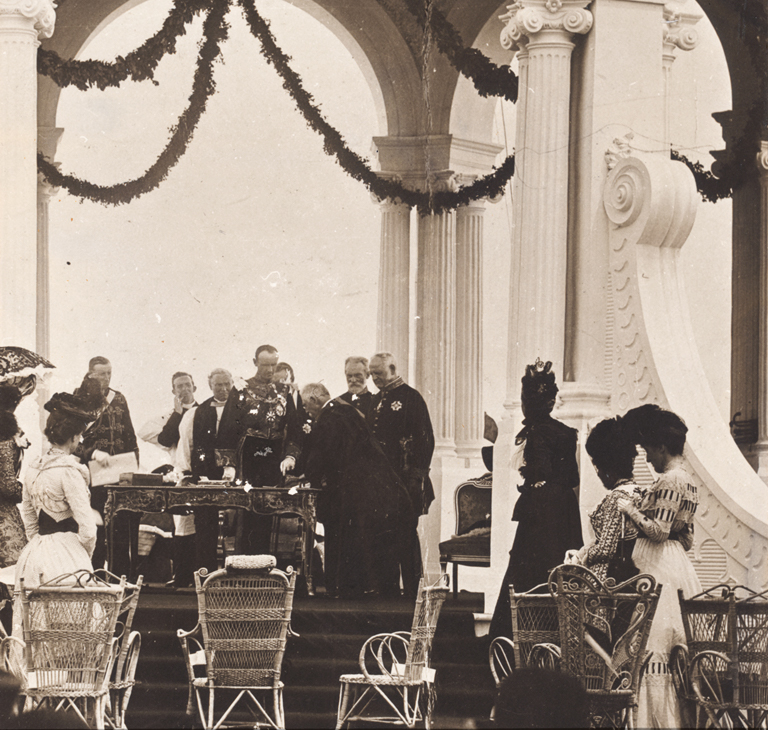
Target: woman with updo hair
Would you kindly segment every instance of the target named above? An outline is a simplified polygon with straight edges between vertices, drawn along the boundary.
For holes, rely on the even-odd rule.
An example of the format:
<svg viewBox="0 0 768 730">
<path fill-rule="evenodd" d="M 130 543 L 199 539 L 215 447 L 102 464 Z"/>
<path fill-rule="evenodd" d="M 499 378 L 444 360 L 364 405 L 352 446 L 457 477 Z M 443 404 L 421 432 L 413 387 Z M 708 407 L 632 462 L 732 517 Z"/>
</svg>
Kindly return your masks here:
<svg viewBox="0 0 768 730">
<path fill-rule="evenodd" d="M 51 444 L 47 452 L 30 465 L 24 481 L 21 510 L 22 517 L 29 542 L 20 555 L 16 566 L 15 583 L 18 591 L 22 577 L 27 588 L 38 586 L 41 577 L 45 581 L 80 570 L 92 570 L 91 558 L 96 542 L 96 520 L 90 505 L 89 472 L 72 454 L 79 444 L 87 424 L 93 417 L 76 397 L 66 393 L 56 393 L 44 407 L 50 412 L 44 433 Z"/>
<path fill-rule="evenodd" d="M 649 634 L 647 648 L 652 654 L 644 675 L 639 698 L 638 727 L 688 727 L 675 691 L 669 667 L 669 655 L 675 644 L 685 644 L 685 636 L 678 596 L 679 589 L 688 599 L 701 591 L 701 585 L 687 553 L 692 548 L 694 540 L 694 518 L 699 501 L 696 484 L 686 468 L 683 454 L 688 428 L 679 416 L 654 404 L 647 404 L 631 410 L 625 415 L 624 420 L 633 441 L 645 450 L 647 459 L 659 477 L 638 504 L 630 498 L 620 498 L 618 507 L 638 529 L 638 537 L 633 553 L 633 560 L 640 572 L 650 574 L 663 586 Z"/>
<path fill-rule="evenodd" d="M 576 551 L 570 551 L 566 556 L 566 562 L 580 564 L 588 568 L 604 581 L 610 577 L 618 584 L 629 579 L 639 572 L 632 561 L 632 554 L 638 534 L 637 528 L 618 508 L 619 501 L 627 497 L 639 503 L 645 490 L 634 483 L 633 476 L 634 460 L 637 454 L 635 444 L 628 438 L 621 418 L 610 418 L 597 423 L 590 432 L 585 443 L 585 448 L 604 487 L 609 492 L 589 516 L 596 540 Z"/>
</svg>

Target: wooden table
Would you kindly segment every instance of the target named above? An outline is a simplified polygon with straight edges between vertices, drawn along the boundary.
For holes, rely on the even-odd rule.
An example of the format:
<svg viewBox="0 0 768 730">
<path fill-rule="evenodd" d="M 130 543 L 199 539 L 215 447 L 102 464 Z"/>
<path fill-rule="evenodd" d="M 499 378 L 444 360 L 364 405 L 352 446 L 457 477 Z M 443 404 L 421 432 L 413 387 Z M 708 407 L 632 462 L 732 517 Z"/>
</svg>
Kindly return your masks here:
<svg viewBox="0 0 768 730">
<path fill-rule="evenodd" d="M 316 519 L 316 499 L 318 490 L 306 487 L 270 487 L 252 488 L 247 491 L 242 486 L 232 486 L 228 482 L 210 481 L 198 485 L 187 481 L 177 485 L 169 484 L 150 486 L 125 482 L 121 479 L 121 484 L 105 485 L 107 496 L 104 512 L 105 526 L 109 535 L 108 556 L 110 568 L 113 564 L 114 518 L 118 511 L 143 512 L 176 512 L 200 506 L 212 506 L 222 508 L 239 508 L 263 515 L 298 515 L 302 522 L 301 560 L 296 572 L 305 577 L 309 593 L 313 594 L 312 573 L 312 560 Z M 135 571 L 135 559 L 138 549 L 138 535 L 131 535 L 131 574 Z"/>
</svg>

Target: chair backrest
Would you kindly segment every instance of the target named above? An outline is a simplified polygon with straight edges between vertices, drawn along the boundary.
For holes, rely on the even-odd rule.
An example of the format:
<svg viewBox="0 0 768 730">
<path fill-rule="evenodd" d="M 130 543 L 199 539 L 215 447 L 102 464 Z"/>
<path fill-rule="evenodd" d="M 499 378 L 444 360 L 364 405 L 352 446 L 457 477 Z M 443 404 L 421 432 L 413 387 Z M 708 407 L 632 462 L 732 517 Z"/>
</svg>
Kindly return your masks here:
<svg viewBox="0 0 768 730">
<path fill-rule="evenodd" d="M 27 689 L 55 693 L 62 691 L 85 695 L 98 694 L 106 690 L 117 620 L 122 607 L 125 589 L 124 581 L 116 585 L 109 585 L 89 574 L 86 580 L 82 576 L 71 586 L 58 579 L 27 590 L 22 581 L 20 586 L 26 677 Z"/>
<path fill-rule="evenodd" d="M 690 657 L 704 651 L 719 652 L 728 657 L 730 663 L 711 656 L 710 666 L 722 676 L 721 686 L 726 686 L 732 702 L 738 705 L 768 705 L 768 590 L 759 594 L 744 586 L 732 586 L 721 584 L 688 599 L 683 597 L 682 591 L 678 591 L 678 595 Z"/>
<path fill-rule="evenodd" d="M 480 479 L 461 483 L 456 489 L 454 497 L 456 516 L 456 535 L 463 535 L 470 531 L 475 526 L 490 526 L 492 497 L 492 487 L 489 479 Z"/>
<path fill-rule="evenodd" d="M 617 586 L 604 583 L 587 568 L 577 565 L 561 565 L 553 570 L 549 579 L 550 593 L 556 600 L 560 630 L 561 670 L 580 679 L 587 690 L 638 690 L 646 653 L 645 647 L 661 589 L 652 576 L 641 574 Z"/>
<path fill-rule="evenodd" d="M 525 593 L 515 593 L 514 586 L 510 586 L 510 598 L 512 625 L 512 640 L 514 644 L 515 668 L 528 667 L 531 650 L 538 644 L 553 644 L 559 646 L 560 642 L 558 611 L 555 599 L 549 592 L 543 593 L 538 591 L 547 586 L 543 584 Z"/>
<path fill-rule="evenodd" d="M 429 673 L 425 671 L 429 668 L 431 648 L 442 606 L 448 594 L 448 576 L 443 573 L 433 585 L 427 585 L 425 579 L 421 579 L 417 596 L 406 658 L 406 664 L 404 670 L 404 677 L 408 680 L 420 681 Z"/>
<path fill-rule="evenodd" d="M 231 565 L 208 575 L 204 569 L 195 574 L 200 624 L 202 630 L 208 679 L 218 686 L 243 687 L 275 687 L 279 682 L 292 611 L 296 574 L 290 569 L 286 572 L 271 568 L 236 568 Z"/>
</svg>

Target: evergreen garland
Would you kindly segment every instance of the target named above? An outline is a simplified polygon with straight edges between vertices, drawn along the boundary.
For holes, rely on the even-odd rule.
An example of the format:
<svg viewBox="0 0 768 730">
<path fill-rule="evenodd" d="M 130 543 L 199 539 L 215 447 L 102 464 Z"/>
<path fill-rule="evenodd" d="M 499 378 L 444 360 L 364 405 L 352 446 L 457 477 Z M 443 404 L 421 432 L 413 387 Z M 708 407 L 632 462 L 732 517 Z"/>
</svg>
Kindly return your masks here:
<svg viewBox="0 0 768 730">
<path fill-rule="evenodd" d="M 696 183 L 697 190 L 705 202 L 716 202 L 721 199 L 731 197 L 733 192 L 733 187 L 729 180 L 716 177 L 712 172 L 705 170 L 701 163 L 692 161 L 682 154 L 673 149 L 671 151 L 671 159 L 684 163 L 692 173 Z"/>
<path fill-rule="evenodd" d="M 130 181 L 109 186 L 98 185 L 61 172 L 39 152 L 38 155 L 38 168 L 53 186 L 66 188 L 73 195 L 107 205 L 124 204 L 158 187 L 186 151 L 209 99 L 215 91 L 216 85 L 213 76 L 213 65 L 221 53 L 221 44 L 227 39 L 229 27 L 225 19 L 230 7 L 231 0 L 217 0 L 204 21 L 202 38 L 189 104 L 174 127 L 170 129 L 171 137 L 167 145 L 153 165 L 140 177 Z"/>
<path fill-rule="evenodd" d="M 151 80 L 157 85 L 153 78 L 155 69 L 164 55 L 176 53 L 176 40 L 186 33 L 186 28 L 201 11 L 211 11 L 217 0 L 180 0 L 175 2 L 159 31 L 136 49 L 124 57 L 119 55 L 113 63 L 94 60 L 79 61 L 63 59 L 53 50 L 38 49 L 37 62 L 38 73 L 50 77 L 59 87 L 74 86 L 83 91 L 95 86 L 99 89 L 118 86 L 129 77 L 134 81 Z"/>
</svg>

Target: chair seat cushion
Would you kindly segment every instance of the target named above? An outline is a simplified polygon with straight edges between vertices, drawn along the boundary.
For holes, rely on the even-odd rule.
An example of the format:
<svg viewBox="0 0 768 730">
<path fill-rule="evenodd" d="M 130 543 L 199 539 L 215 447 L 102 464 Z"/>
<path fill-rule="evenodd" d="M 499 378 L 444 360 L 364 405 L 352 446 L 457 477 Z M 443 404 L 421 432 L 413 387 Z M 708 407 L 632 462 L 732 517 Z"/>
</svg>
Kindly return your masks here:
<svg viewBox="0 0 768 730">
<path fill-rule="evenodd" d="M 424 684 L 426 680 L 407 680 L 402 677 L 387 675 L 370 675 L 367 677 L 362 674 L 344 674 L 340 676 L 340 683 L 357 684 L 363 684 L 381 686 L 416 686 Z"/>
<path fill-rule="evenodd" d="M 444 562 L 460 562 L 464 561 L 482 563 L 488 563 L 490 559 L 490 528 L 486 534 L 475 534 L 458 536 L 439 544 L 440 560 Z"/>
</svg>

